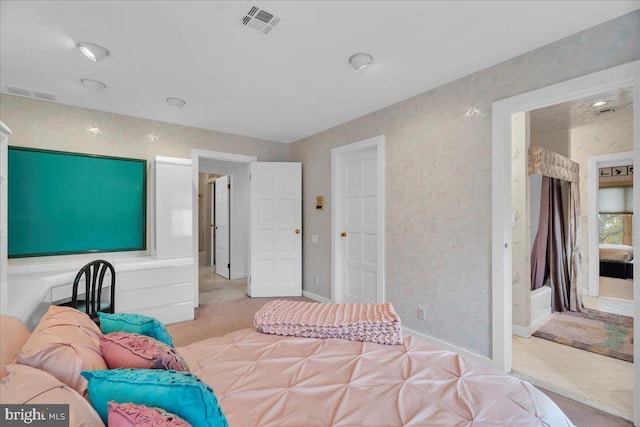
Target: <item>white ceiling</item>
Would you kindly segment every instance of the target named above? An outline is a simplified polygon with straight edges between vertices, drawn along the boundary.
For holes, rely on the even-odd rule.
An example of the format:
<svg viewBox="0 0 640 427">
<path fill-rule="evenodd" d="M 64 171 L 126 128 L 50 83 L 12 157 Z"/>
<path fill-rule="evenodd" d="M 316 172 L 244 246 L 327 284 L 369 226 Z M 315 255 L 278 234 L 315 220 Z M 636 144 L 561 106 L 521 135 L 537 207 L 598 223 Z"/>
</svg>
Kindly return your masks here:
<svg viewBox="0 0 640 427">
<path fill-rule="evenodd" d="M 59 103 L 284 142 L 291 142 L 345 122 L 580 31 L 640 8 L 640 1 L 266 1 L 103 1 L 0 1 L 0 89 L 7 94 L 6 85 L 53 93 Z M 282 17 L 281 21 L 267 36 L 242 25 L 240 21 L 253 4 Z M 112 54 L 96 64 L 83 57 L 74 45 L 80 40 L 104 45 Z M 356 72 L 346 61 L 355 52 L 367 52 L 375 58 L 372 66 Z M 79 84 L 83 77 L 105 82 L 107 89 L 99 94 Z M 181 110 L 165 104 L 166 97 L 181 97 L 188 103 Z"/>
<path fill-rule="evenodd" d="M 615 122 L 620 124 L 624 123 L 632 126 L 633 97 L 631 88 L 622 88 L 617 90 L 570 101 L 531 111 L 530 116 L 530 133 L 538 133 L 563 129 L 574 129 L 583 125 L 596 122 Z M 597 107 L 591 105 L 597 101 L 607 101 L 605 105 Z"/>
</svg>

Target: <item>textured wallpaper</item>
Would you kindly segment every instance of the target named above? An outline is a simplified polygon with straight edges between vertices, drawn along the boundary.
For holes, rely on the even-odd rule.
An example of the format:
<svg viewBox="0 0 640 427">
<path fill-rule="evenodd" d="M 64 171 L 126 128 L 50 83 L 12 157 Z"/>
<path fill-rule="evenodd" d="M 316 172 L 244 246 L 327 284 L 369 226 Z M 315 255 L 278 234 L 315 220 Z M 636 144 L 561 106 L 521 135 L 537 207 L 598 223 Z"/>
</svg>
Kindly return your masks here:
<svg viewBox="0 0 640 427">
<path fill-rule="evenodd" d="M 191 148 L 256 156 L 261 161 L 287 161 L 289 156 L 289 145 L 242 136 L 120 115 L 2 94 L 0 98 L 0 119 L 13 131 L 9 141 L 10 145 L 94 154 L 146 159 L 149 165 L 154 156 L 165 156 L 191 159 Z M 42 262 L 36 258 L 10 259 L 11 264 L 24 264 Z M 65 256 L 67 257 L 85 259 L 84 255 Z M 150 233 L 147 229 L 147 248 L 150 244 Z M 151 191 L 148 191 L 147 203 L 149 207 Z M 53 263 L 57 257 L 50 257 Z M 152 211 L 147 208 L 147 216 Z M 150 223 L 148 216 L 147 220 L 148 228 Z"/>
<path fill-rule="evenodd" d="M 491 358 L 491 106 L 493 102 L 576 77 L 640 59 L 640 12 L 636 12 L 587 30 L 331 129 L 293 143 L 290 150 L 291 160 L 303 162 L 304 225 L 304 289 L 326 297 L 331 295 L 331 249 L 330 148 L 384 134 L 386 144 L 386 296 L 402 317 L 403 326 Z M 313 209 L 316 195 L 326 195 L 326 208 L 323 212 Z M 463 115 L 473 105 L 480 110 L 479 118 L 467 118 Z M 418 303 L 426 308 L 427 320 L 419 320 L 416 315 Z M 311 244 L 311 233 L 319 235 L 319 244 Z M 320 279 L 317 287 L 311 283 L 315 275 Z"/>
<path fill-rule="evenodd" d="M 529 201 L 529 179 L 527 171 L 529 140 L 529 122 L 528 113 L 524 112 L 512 115 L 511 139 L 512 143 L 512 172 L 511 193 L 512 217 L 513 221 L 512 228 L 512 324 L 524 327 L 530 326 L 531 321 L 531 299 L 530 295 L 531 289 L 531 255 Z"/>
</svg>

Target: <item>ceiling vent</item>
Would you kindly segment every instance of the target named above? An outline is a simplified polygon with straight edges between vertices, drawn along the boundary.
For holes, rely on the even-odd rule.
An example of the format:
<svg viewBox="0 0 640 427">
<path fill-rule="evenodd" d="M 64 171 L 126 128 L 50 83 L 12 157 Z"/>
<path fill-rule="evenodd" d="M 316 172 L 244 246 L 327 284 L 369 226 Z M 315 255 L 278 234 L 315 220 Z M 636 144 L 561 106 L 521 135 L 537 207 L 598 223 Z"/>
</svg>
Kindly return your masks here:
<svg viewBox="0 0 640 427">
<path fill-rule="evenodd" d="M 6 91 L 10 94 L 25 97 L 55 102 L 58 99 L 56 94 L 25 88 L 15 86 L 5 85 Z"/>
<path fill-rule="evenodd" d="M 266 35 L 280 22 L 281 18 L 268 11 L 253 5 L 246 15 L 242 18 L 242 24 Z"/>
<path fill-rule="evenodd" d="M 616 112 L 617 107 L 613 106 L 611 107 L 609 107 L 601 109 L 596 111 L 596 115 L 599 116 Z"/>
</svg>

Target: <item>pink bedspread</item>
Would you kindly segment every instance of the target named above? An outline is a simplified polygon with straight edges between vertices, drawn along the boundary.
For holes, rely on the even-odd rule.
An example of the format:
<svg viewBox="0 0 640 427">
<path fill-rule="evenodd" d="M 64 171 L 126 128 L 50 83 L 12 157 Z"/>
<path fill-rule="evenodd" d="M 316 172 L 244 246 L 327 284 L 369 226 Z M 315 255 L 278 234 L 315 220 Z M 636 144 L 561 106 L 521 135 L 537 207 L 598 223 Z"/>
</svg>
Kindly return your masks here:
<svg viewBox="0 0 640 427">
<path fill-rule="evenodd" d="M 392 426 L 510 426 L 574 426 L 548 397 L 526 382 L 491 369 L 450 352 L 440 351 L 412 337 L 405 337 L 403 344 L 392 346 L 338 339 L 322 339 L 287 337 L 263 334 L 250 329 L 244 329 L 227 335 L 198 342 L 178 349 L 188 364 L 191 371 L 213 388 L 231 427 Z"/>
<path fill-rule="evenodd" d="M 355 341 L 365 341 L 383 344 L 401 344 L 403 340 L 400 319 L 390 303 L 372 304 L 360 304 L 348 303 L 340 304 L 285 300 L 275 300 L 267 303 L 255 314 L 254 325 L 259 332 L 278 335 L 318 338 L 340 338 Z"/>
</svg>

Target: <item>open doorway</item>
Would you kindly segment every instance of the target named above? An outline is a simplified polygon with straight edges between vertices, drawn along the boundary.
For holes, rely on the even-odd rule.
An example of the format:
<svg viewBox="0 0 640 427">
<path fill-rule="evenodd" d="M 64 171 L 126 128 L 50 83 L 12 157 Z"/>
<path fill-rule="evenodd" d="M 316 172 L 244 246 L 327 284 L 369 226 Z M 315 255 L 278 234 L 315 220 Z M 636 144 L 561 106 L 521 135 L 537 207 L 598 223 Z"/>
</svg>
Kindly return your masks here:
<svg viewBox="0 0 640 427">
<path fill-rule="evenodd" d="M 625 256 L 627 262 L 633 258 L 631 230 L 632 202 L 632 177 L 628 172 L 633 163 L 633 138 L 631 88 L 621 88 L 610 92 L 597 94 L 514 115 L 512 126 L 513 163 L 512 168 L 512 202 L 514 209 L 513 240 L 513 373 L 535 384 L 628 419 L 633 417 L 633 279 L 604 277 L 613 275 L 602 269 L 594 287 L 602 286 L 602 294 L 592 293 L 588 272 L 610 262 L 602 260 L 593 249 L 600 247 L 600 253 Z M 575 233 L 579 239 L 582 262 L 576 264 L 577 274 L 569 280 L 577 283 L 584 297 L 575 296 L 578 307 L 558 303 L 565 295 L 557 290 L 570 275 L 571 261 L 570 198 L 574 198 L 580 209 Z M 538 157 L 527 159 L 526 153 L 534 156 L 542 151 L 552 154 L 553 171 L 537 168 Z M 546 277 L 541 279 L 539 238 L 548 235 L 551 246 L 542 248 L 542 256 L 548 258 Z M 574 182 L 579 191 L 572 194 L 565 174 L 557 171 L 565 167 L 576 171 Z M 555 200 L 544 193 L 544 183 L 559 194 Z M 589 167 L 597 158 L 613 160 L 609 162 L 600 161 L 594 173 Z M 601 223 L 603 228 L 592 230 L 588 223 Z M 616 261 L 612 268 L 625 271 L 625 266 Z M 622 228 L 623 221 L 628 224 L 625 235 Z M 600 184 L 592 188 L 590 180 Z M 566 274 L 558 273 L 565 266 Z M 567 289 L 575 285 L 567 282 Z"/>
<path fill-rule="evenodd" d="M 493 225 L 492 256 L 493 353 L 492 358 L 495 367 L 506 372 L 511 371 L 512 365 L 512 250 L 511 173 L 511 119 L 513 114 L 533 110 L 568 101 L 627 87 L 632 87 L 634 104 L 638 105 L 640 98 L 638 91 L 640 84 L 639 61 L 629 63 L 574 79 L 500 101 L 493 104 L 492 120 L 493 124 L 492 179 L 492 221 Z M 640 146 L 640 116 L 636 114 L 633 118 L 633 129 L 634 163 L 638 162 Z M 634 355 L 639 353 L 640 348 L 637 344 L 640 337 L 638 319 L 640 312 L 640 305 L 634 303 Z M 637 425 L 640 421 L 640 400 L 637 392 L 633 397 L 633 418 Z M 633 368 L 634 385 L 640 383 L 640 371 L 635 364 Z M 634 242 L 638 241 L 639 232 L 636 226 L 634 233 Z M 634 294 L 638 295 L 638 283 L 634 282 Z M 640 203 L 635 199 L 634 208 L 638 208 Z M 638 179 L 634 177 L 634 184 L 638 185 Z"/>
<path fill-rule="evenodd" d="M 257 161 L 256 157 L 202 150 L 192 149 L 194 199 L 194 206 L 200 206 L 201 199 L 209 199 L 202 208 L 194 211 L 194 232 L 199 238 L 194 240 L 193 252 L 199 257 L 194 270 L 195 306 L 247 297 L 247 280 L 249 268 L 249 256 L 248 233 L 250 220 L 249 215 L 249 163 Z M 216 271 L 221 261 L 220 251 L 216 257 L 216 247 L 221 243 L 214 232 L 216 216 L 220 217 L 213 207 L 215 202 L 215 187 L 217 180 L 223 177 L 226 179 L 226 195 L 224 209 L 228 212 L 227 223 L 228 242 L 225 246 L 228 259 L 225 259 L 224 272 Z M 218 190 L 222 184 L 218 183 Z M 201 234 L 201 227 L 205 228 Z"/>
<path fill-rule="evenodd" d="M 246 298 L 246 278 L 231 279 L 230 248 L 231 237 L 230 216 L 230 197 L 232 176 L 222 174 L 220 165 L 214 165 L 213 169 L 220 171 L 215 173 L 207 172 L 199 172 L 198 215 L 199 299 L 201 305 Z M 208 169 L 209 164 L 202 169 Z"/>
</svg>

